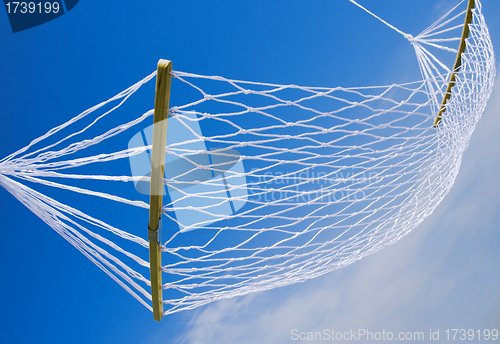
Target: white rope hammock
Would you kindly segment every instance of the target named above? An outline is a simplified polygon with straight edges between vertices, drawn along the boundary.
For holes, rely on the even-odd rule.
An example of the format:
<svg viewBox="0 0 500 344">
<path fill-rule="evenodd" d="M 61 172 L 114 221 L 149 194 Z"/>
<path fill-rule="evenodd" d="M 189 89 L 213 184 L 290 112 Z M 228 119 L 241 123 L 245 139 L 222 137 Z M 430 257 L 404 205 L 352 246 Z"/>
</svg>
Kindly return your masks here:
<svg viewBox="0 0 500 344">
<path fill-rule="evenodd" d="M 463 1 L 415 38 L 395 28 L 354 1 L 349 0 L 410 40 L 415 50 L 422 77 L 420 81 L 376 87 L 309 87 L 252 82 L 174 71 L 172 86 L 193 93 L 192 103 L 170 107 L 169 112 L 165 167 L 162 240 L 164 315 L 191 309 L 216 300 L 274 288 L 310 279 L 350 264 L 397 241 L 429 216 L 452 187 L 459 170 L 462 155 L 490 96 L 495 76 L 495 62 L 490 36 L 482 15 L 480 2 L 476 1 L 465 52 L 461 56 L 460 70 L 454 70 L 437 57 L 456 55 L 465 13 Z M 147 231 L 151 138 L 152 110 L 137 114 L 136 108 L 126 109 L 128 99 L 156 76 L 155 72 L 114 97 L 91 108 L 34 140 L 27 146 L 0 160 L 0 184 L 28 208 L 84 254 L 151 311 Z M 453 72 L 456 80 L 438 127 L 434 126 Z M 116 216 L 127 218 L 127 228 L 118 228 Z"/>
</svg>

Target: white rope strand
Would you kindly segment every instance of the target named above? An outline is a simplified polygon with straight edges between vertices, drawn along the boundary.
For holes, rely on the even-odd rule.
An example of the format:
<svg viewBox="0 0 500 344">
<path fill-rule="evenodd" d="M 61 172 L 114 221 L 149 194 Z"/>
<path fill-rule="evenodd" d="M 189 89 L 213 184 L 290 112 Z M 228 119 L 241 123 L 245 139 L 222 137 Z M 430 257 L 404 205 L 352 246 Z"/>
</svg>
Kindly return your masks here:
<svg viewBox="0 0 500 344">
<path fill-rule="evenodd" d="M 356 1 L 352 0 L 347 0 L 349 1 L 363 10 L 377 19 L 389 27 L 405 37 L 405 38 L 411 42 L 413 40 L 413 36 L 402 31 L 387 22 L 368 10 L 364 7 L 357 3 Z"/>
</svg>

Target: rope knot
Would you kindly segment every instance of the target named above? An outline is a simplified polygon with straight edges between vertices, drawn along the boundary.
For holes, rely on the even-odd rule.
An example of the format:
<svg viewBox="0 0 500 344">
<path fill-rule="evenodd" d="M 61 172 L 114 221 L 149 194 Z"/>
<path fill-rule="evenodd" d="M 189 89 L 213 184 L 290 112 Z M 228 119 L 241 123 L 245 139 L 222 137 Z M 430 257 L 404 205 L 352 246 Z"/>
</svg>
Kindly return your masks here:
<svg viewBox="0 0 500 344">
<path fill-rule="evenodd" d="M 415 41 L 414 40 L 414 37 L 410 34 L 404 34 L 404 38 L 411 42 Z"/>
</svg>

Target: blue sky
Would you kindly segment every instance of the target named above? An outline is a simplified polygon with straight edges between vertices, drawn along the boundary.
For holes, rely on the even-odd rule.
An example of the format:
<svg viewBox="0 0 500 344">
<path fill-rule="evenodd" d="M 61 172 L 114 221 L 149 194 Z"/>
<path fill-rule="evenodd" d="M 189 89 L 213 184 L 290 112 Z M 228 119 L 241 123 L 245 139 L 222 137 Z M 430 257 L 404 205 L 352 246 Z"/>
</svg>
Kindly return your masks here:
<svg viewBox="0 0 500 344">
<path fill-rule="evenodd" d="M 496 87 L 486 111 L 464 156 L 461 172 L 452 190 L 431 217 L 398 243 L 348 267 L 303 283 L 265 292 L 218 302 L 197 309 L 168 316 L 159 323 L 153 322 L 151 313 L 3 189 L 0 194 L 3 239 L 0 244 L 2 277 L 0 306 L 2 310 L 0 329 L 5 342 L 28 343 L 89 343 L 291 343 L 291 329 L 308 332 L 332 328 L 343 330 L 366 328 L 376 331 L 425 331 L 451 328 L 500 329 L 499 224 L 498 146 L 500 88 Z M 386 84 L 418 77 L 418 66 L 411 46 L 400 36 L 346 1 L 151 1 L 148 5 L 125 1 L 82 1 L 69 13 L 50 23 L 12 35 L 5 11 L 0 11 L 0 62 L 2 115 L 0 159 L 22 147 L 51 128 L 121 91 L 153 71 L 159 58 L 172 59 L 175 70 L 255 81 L 316 86 L 345 86 Z M 401 30 L 415 35 L 425 28 L 456 1 L 364 1 L 360 2 Z M 500 46 L 500 3 L 496 0 L 483 0 L 483 7 L 494 45 Z M 172 90 L 174 106 L 182 103 L 182 96 Z M 152 108 L 152 97 L 141 96 L 146 109 Z M 409 62 L 403 64 L 394 62 L 394 56 Z"/>
</svg>

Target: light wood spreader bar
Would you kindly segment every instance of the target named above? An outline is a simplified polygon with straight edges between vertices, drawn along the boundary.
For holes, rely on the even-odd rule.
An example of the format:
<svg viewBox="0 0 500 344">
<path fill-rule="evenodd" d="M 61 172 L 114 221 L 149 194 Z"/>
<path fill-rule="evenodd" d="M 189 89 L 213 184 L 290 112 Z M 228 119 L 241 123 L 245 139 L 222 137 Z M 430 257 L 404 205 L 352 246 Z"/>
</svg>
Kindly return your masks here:
<svg viewBox="0 0 500 344">
<path fill-rule="evenodd" d="M 151 158 L 150 204 L 148 234 L 149 243 L 150 263 L 151 290 L 154 319 L 160 321 L 163 314 L 163 306 L 161 268 L 161 255 L 158 229 L 162 211 L 163 192 L 164 188 L 163 181 L 164 174 L 165 152 L 164 148 L 166 144 L 168 113 L 171 83 L 171 75 L 172 65 L 171 61 L 162 59 L 158 61 L 157 72 L 154 114 L 153 139 Z"/>
<path fill-rule="evenodd" d="M 466 47 L 466 40 L 470 34 L 469 25 L 472 22 L 473 14 L 472 10 L 475 6 L 475 0 L 469 0 L 467 9 L 466 14 L 465 22 L 463 28 L 461 39 L 455 63 L 452 72 L 448 86 L 436 119 L 433 126 L 437 128 L 442 120 L 442 115 L 446 109 L 446 105 L 448 101 L 451 96 L 452 89 L 455 84 L 456 80 L 456 74 L 459 71 L 462 64 L 462 59 L 461 54 L 465 51 Z"/>
</svg>

